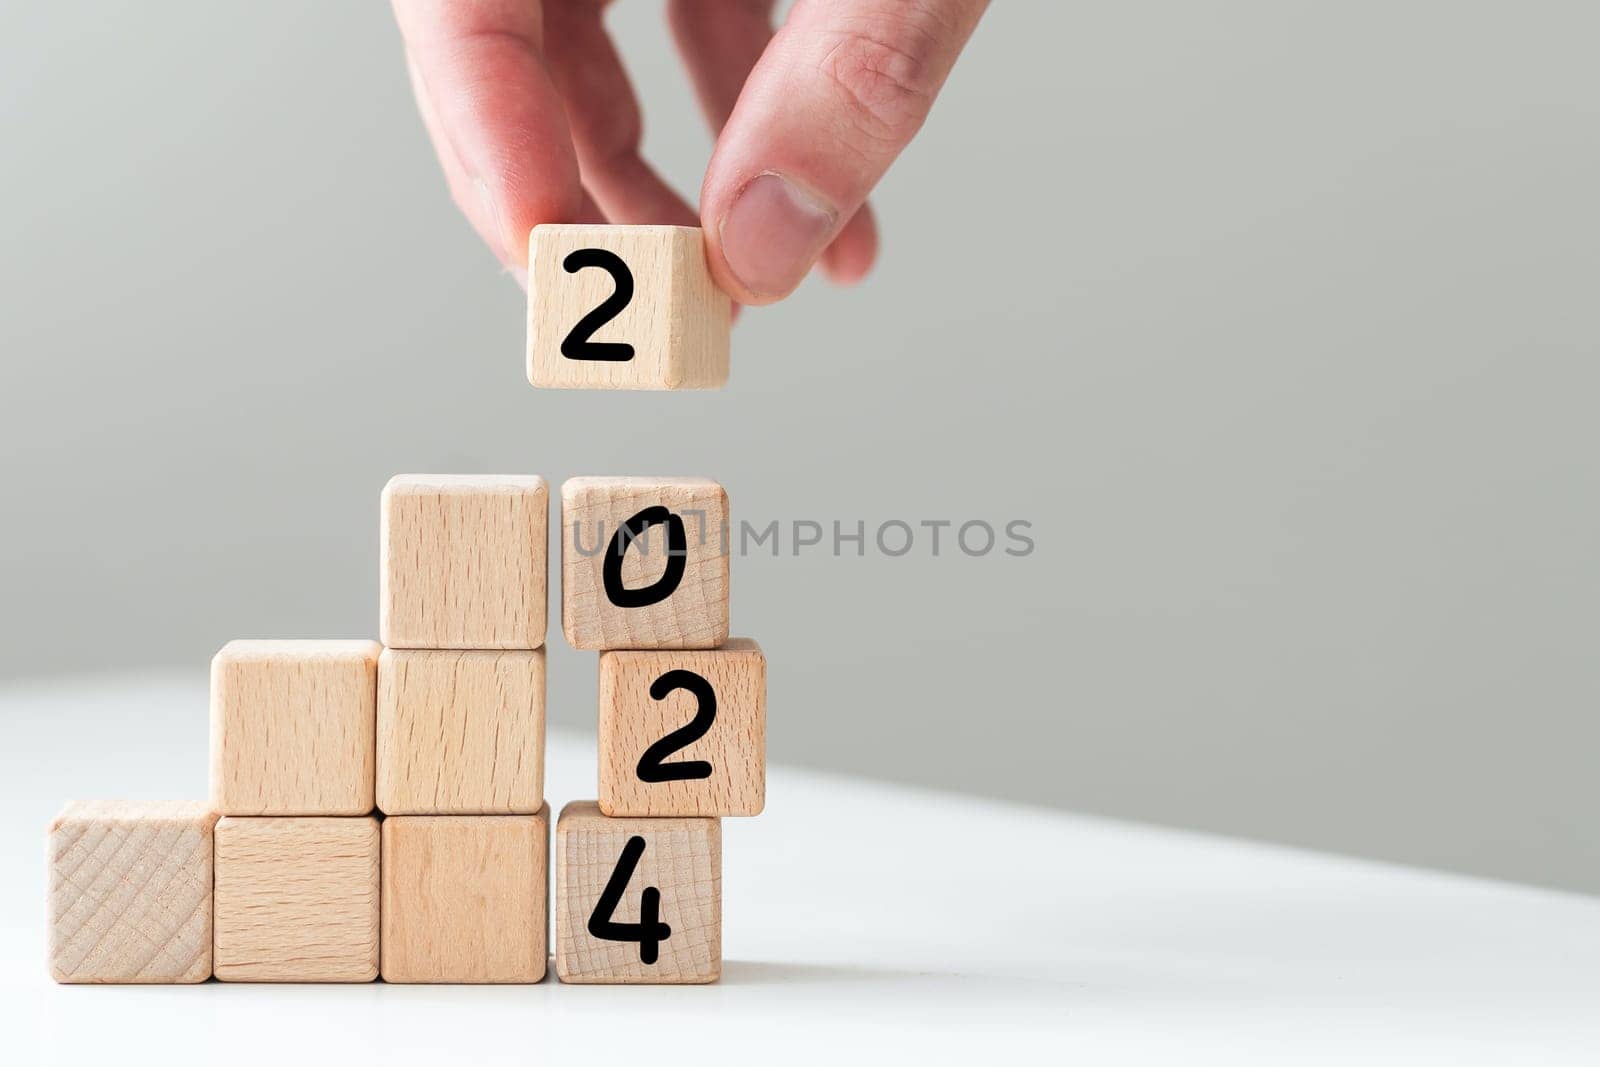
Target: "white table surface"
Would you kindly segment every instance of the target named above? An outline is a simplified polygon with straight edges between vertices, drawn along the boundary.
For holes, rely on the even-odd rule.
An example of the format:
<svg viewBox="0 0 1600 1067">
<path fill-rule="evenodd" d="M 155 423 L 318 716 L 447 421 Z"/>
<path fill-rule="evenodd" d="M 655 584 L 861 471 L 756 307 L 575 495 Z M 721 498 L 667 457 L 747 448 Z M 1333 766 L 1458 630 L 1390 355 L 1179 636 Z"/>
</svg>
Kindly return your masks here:
<svg viewBox="0 0 1600 1067">
<path fill-rule="evenodd" d="M 479 1064 L 907 1062 L 1192 1063 L 1600 1063 L 1600 900 L 773 767 L 765 816 L 724 822 L 725 978 L 713 987 L 468 987 L 336 986 L 60 987 L 48 980 L 44 959 L 44 829 L 61 802 L 75 796 L 204 796 L 206 735 L 205 678 L 186 674 L 0 690 L 0 853 L 7 863 L 0 920 L 0 1062 L 130 1064 Z M 547 785 L 552 807 L 595 792 L 592 738 L 552 734 Z"/>
</svg>

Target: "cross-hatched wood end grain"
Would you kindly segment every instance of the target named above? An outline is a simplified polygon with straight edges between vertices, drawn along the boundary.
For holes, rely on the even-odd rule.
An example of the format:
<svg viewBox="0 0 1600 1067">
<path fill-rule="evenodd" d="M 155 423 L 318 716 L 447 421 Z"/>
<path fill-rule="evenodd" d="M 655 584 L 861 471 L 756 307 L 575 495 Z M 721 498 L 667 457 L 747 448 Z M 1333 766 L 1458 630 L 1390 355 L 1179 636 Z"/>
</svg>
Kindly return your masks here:
<svg viewBox="0 0 1600 1067">
<path fill-rule="evenodd" d="M 385 814 L 533 814 L 543 807 L 546 700 L 545 651 L 452 651 L 387 649 L 380 658 L 377 741 L 377 804 Z"/>
<path fill-rule="evenodd" d="M 607 816 L 754 816 L 764 810 L 765 790 L 766 659 L 758 643 L 747 638 L 735 638 L 714 650 L 606 651 L 599 656 L 599 807 Z"/>
<path fill-rule="evenodd" d="M 376 978 L 379 970 L 380 879 L 380 836 L 378 820 L 370 816 L 357 818 L 222 817 L 215 827 L 215 914 L 214 973 L 219 980 L 246 982 L 368 982 Z"/>
<path fill-rule="evenodd" d="M 364 815 L 374 807 L 374 747 L 378 658 L 382 647 L 372 640 L 246 640 L 229 642 L 214 658 L 211 666 L 210 785 L 212 808 L 224 815 Z"/>
<path fill-rule="evenodd" d="M 713 281 L 706 259 L 703 233 L 699 228 L 667 226 L 541 225 L 530 231 L 527 371 L 531 385 L 548 388 L 673 390 L 718 388 L 728 377 L 732 303 Z"/>
<path fill-rule="evenodd" d="M 689 477 L 574 477 L 563 483 L 561 492 L 562 610 L 564 635 L 571 647 L 587 650 L 679 648 L 715 648 L 727 641 L 729 630 L 728 494 L 711 479 Z"/>
<path fill-rule="evenodd" d="M 218 818 L 204 801 L 78 801 L 67 804 L 50 825 L 47 833 L 48 864 L 49 970 L 57 983 L 203 983 L 212 973 L 212 935 L 213 831 Z"/>
<path fill-rule="evenodd" d="M 719 820 L 706 818 L 608 818 L 593 801 L 577 801 L 564 807 L 557 822 L 556 970 L 561 982 L 577 984 L 702 984 L 717 981 L 721 973 L 721 830 Z M 647 900 L 655 904 L 658 941 L 653 944 L 653 962 L 646 959 L 646 950 L 631 931 L 648 918 Z M 602 907 L 608 888 L 618 890 L 613 908 Z M 596 936 L 600 932 L 626 935 L 629 940 Z"/>
<path fill-rule="evenodd" d="M 542 805 L 536 814 L 476 816 L 394 816 L 382 823 L 382 978 L 390 983 L 535 983 L 543 980 L 547 968 L 549 811 Z"/>
<path fill-rule="evenodd" d="M 547 625 L 547 550 L 550 493 L 544 479 L 534 475 L 397 475 L 386 485 L 381 498 L 380 637 L 387 647 L 423 649 L 534 649 L 544 645 Z"/>
</svg>

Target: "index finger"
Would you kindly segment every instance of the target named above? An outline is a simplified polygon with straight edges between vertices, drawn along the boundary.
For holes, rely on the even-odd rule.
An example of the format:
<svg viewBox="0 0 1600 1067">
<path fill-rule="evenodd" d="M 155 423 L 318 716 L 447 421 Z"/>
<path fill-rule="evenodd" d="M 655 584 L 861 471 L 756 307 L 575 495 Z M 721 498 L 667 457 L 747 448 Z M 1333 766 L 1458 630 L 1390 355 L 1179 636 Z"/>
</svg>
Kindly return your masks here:
<svg viewBox="0 0 1600 1067">
<path fill-rule="evenodd" d="M 583 210 L 583 192 L 563 104 L 543 58 L 542 8 L 538 0 L 392 0 L 433 142 L 457 201 L 490 246 L 508 266 L 526 265 L 528 232 L 537 224 L 575 220 Z"/>
</svg>

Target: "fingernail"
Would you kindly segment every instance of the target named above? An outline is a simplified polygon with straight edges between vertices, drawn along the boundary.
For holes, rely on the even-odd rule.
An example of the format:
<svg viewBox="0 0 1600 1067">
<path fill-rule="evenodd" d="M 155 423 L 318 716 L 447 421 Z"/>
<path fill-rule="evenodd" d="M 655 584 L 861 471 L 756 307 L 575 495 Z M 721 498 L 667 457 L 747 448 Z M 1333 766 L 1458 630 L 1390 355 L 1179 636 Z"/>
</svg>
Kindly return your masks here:
<svg viewBox="0 0 1600 1067">
<path fill-rule="evenodd" d="M 825 246 L 837 222 L 838 213 L 776 172 L 766 172 L 755 177 L 743 188 L 718 225 L 723 254 L 732 272 L 751 292 L 765 296 L 782 296 L 798 285 Z"/>
</svg>

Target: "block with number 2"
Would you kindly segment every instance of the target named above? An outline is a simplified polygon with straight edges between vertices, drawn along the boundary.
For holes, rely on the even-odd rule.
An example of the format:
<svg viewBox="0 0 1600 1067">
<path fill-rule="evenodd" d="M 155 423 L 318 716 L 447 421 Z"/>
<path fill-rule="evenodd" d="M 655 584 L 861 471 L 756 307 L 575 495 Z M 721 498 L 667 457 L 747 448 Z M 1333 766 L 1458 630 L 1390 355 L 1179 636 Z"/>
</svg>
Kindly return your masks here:
<svg viewBox="0 0 1600 1067">
<path fill-rule="evenodd" d="M 764 808 L 765 781 L 766 660 L 758 644 L 747 638 L 736 638 L 713 650 L 610 651 L 601 653 L 599 673 L 599 807 L 609 816 L 755 816 Z"/>
<path fill-rule="evenodd" d="M 719 820 L 706 818 L 607 818 L 593 801 L 570 802 L 562 811 L 556 829 L 556 971 L 561 982 L 581 984 L 701 984 L 717 981 L 721 971 L 721 840 Z"/>
<path fill-rule="evenodd" d="M 690 227 L 655 226 L 542 225 L 532 230 L 529 241 L 527 372 L 532 385 L 545 388 L 636 389 L 662 390 L 718 388 L 728 377 L 731 301 L 713 282 L 706 262 L 702 230 Z"/>
</svg>

